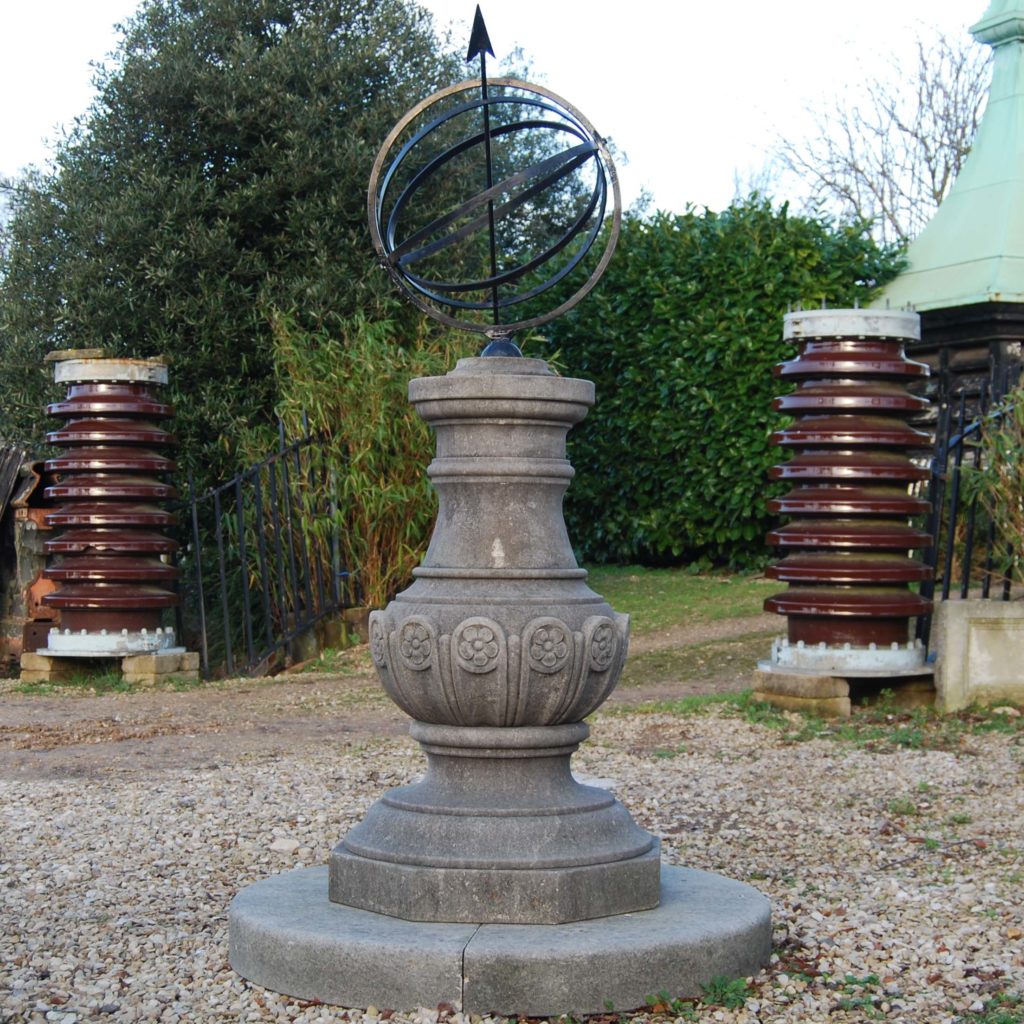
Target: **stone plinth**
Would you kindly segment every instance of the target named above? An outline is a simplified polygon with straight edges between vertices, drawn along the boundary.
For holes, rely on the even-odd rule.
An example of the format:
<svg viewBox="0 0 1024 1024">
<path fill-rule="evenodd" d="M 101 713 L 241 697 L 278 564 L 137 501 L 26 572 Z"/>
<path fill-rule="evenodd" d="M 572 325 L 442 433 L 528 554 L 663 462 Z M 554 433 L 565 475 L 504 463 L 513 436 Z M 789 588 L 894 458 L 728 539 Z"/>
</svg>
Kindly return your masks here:
<svg viewBox="0 0 1024 1024">
<path fill-rule="evenodd" d="M 773 666 L 761 661 L 755 676 L 754 699 L 768 703 L 785 710 L 803 712 L 823 718 L 849 718 L 852 710 L 849 681 L 839 676 L 827 676 L 815 674 L 788 673 L 774 670 Z"/>
<path fill-rule="evenodd" d="M 125 682 L 145 686 L 157 685 L 174 679 L 183 682 L 194 682 L 199 680 L 199 654 L 179 647 L 161 650 L 151 654 L 116 656 L 104 652 L 103 659 L 112 659 Z M 24 652 L 20 659 L 20 678 L 22 682 L 51 682 L 69 679 L 88 672 L 88 667 L 98 657 L 86 651 L 79 655 L 70 655 L 65 652 L 55 654 L 44 648 L 36 652 Z"/>
<path fill-rule="evenodd" d="M 936 675 L 936 703 L 940 710 L 947 712 L 957 711 L 972 704 L 1024 703 L 1024 602 L 971 599 L 945 601 L 938 605 L 933 630 L 933 637 L 939 650 Z"/>
<path fill-rule="evenodd" d="M 652 910 L 558 926 L 410 922 L 327 901 L 325 868 L 296 869 L 249 886 L 234 899 L 230 911 L 230 962 L 237 971 L 257 984 L 301 998 L 350 1007 L 374 1005 L 404 1010 L 446 1002 L 465 1012 L 548 1016 L 607 1012 L 608 1002 L 619 1012 L 644 1006 L 646 997 L 664 991 L 676 996 L 697 997 L 713 977 L 744 977 L 756 973 L 771 954 L 771 930 L 769 901 L 753 887 L 706 872 L 663 865 L 660 906 Z"/>
<path fill-rule="evenodd" d="M 410 730 L 427 754 L 428 768 L 424 781 L 393 790 L 379 800 L 333 852 L 330 861 L 330 900 L 411 920 L 461 922 L 561 923 L 656 907 L 659 897 L 659 852 L 657 840 L 634 824 L 625 808 L 607 791 L 577 783 L 570 772 L 569 758 L 590 730 L 585 724 L 499 729 L 435 726 L 415 722 Z"/>
<path fill-rule="evenodd" d="M 888 670 L 880 670 L 872 674 L 866 670 L 843 673 L 840 669 L 827 675 L 811 670 L 781 670 L 773 662 L 761 661 L 755 674 L 754 698 L 786 710 L 801 712 L 824 718 L 850 718 L 853 703 L 864 704 L 876 701 L 883 690 L 890 692 L 893 706 L 904 709 L 934 706 L 936 693 L 933 679 L 935 668 L 933 663 L 898 674 Z"/>
</svg>

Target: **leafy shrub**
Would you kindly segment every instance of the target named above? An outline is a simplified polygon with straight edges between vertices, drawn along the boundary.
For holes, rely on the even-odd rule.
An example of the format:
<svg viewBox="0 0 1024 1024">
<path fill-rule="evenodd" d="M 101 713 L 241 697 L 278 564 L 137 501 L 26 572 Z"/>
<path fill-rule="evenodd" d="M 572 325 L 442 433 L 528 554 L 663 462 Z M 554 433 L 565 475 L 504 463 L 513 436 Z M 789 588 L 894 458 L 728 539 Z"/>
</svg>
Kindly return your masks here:
<svg viewBox="0 0 1024 1024">
<path fill-rule="evenodd" d="M 337 505 L 335 524 L 341 528 L 341 564 L 355 570 L 363 603 L 379 607 L 408 582 L 425 549 L 436 510 L 436 499 L 424 472 L 435 447 L 428 426 L 416 416 L 406 397 L 411 377 L 446 374 L 460 354 L 467 354 L 477 341 L 437 334 L 422 318 L 413 333 L 390 318 L 371 320 L 359 314 L 346 319 L 335 318 L 321 331 L 305 331 L 291 318 L 277 314 L 273 322 L 275 386 L 281 397 L 278 410 L 291 437 L 304 432 L 303 415 L 308 415 L 310 429 L 324 433 L 325 445 L 311 451 L 311 472 L 331 482 Z M 321 545 L 331 535 L 331 523 L 320 502 L 318 514 L 307 516 L 304 526 Z M 271 441 L 265 429 L 252 429 L 244 433 L 243 447 L 257 459 Z M 310 494 L 309 510 L 318 505 Z"/>
<path fill-rule="evenodd" d="M 996 408 L 992 410 L 983 427 L 981 439 L 980 465 L 965 465 L 963 469 L 967 498 L 979 498 L 991 519 L 997 539 L 994 556 L 1000 569 L 1012 580 L 1024 583 L 1024 485 L 1024 383 L 1017 385 Z"/>
<path fill-rule="evenodd" d="M 775 210 L 769 200 L 754 196 L 719 213 L 708 211 L 625 218 L 618 250 L 599 288 L 568 315 L 552 323 L 544 352 L 557 353 L 566 373 L 595 380 L 598 404 L 570 436 L 570 452 L 577 474 L 565 503 L 570 534 L 585 560 L 660 563 L 707 558 L 746 564 L 764 553 L 763 536 L 769 525 L 767 471 L 780 457 L 769 438 L 780 421 L 770 404 L 780 388 L 771 371 L 774 364 L 795 354 L 782 340 L 782 317 L 790 303 L 849 306 L 866 300 L 899 269 L 895 252 L 878 248 L 861 225 L 837 226 L 824 219 L 791 215 L 784 204 Z"/>
</svg>

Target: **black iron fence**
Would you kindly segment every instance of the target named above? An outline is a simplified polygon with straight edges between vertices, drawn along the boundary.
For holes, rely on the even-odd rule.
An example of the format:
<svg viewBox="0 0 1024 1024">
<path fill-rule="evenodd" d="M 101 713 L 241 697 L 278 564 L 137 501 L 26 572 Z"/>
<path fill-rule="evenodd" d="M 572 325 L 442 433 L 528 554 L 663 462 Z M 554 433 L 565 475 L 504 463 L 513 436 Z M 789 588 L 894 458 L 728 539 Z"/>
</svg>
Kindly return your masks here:
<svg viewBox="0 0 1024 1024">
<path fill-rule="evenodd" d="M 203 675 L 255 673 L 283 660 L 299 637 L 311 630 L 319 621 L 357 603 L 355 580 L 341 563 L 337 504 L 333 479 L 316 457 L 320 440 L 304 420 L 305 437 L 288 442 L 283 424 L 279 424 L 277 449 L 265 459 L 221 485 L 197 495 L 191 473 L 188 478 L 189 497 L 178 506 L 183 542 L 179 563 L 182 570 L 178 630 L 190 648 L 199 650 Z"/>
<path fill-rule="evenodd" d="M 1004 568 L 1011 560 L 1017 538 L 1003 536 L 977 496 L 965 487 L 965 475 L 973 469 L 982 469 L 983 450 L 980 441 L 984 426 L 997 423 L 1004 413 L 996 406 L 1005 393 L 1005 387 L 993 389 L 984 384 L 973 393 L 962 392 L 940 410 L 936 428 L 936 442 L 928 485 L 928 495 L 931 505 L 927 528 L 934 541 L 923 557 L 933 571 L 933 578 L 921 584 L 922 596 L 944 601 L 954 596 L 1009 600 L 1012 594 L 1012 583 Z M 917 635 L 927 645 L 930 636 L 931 616 L 918 621 Z"/>
</svg>

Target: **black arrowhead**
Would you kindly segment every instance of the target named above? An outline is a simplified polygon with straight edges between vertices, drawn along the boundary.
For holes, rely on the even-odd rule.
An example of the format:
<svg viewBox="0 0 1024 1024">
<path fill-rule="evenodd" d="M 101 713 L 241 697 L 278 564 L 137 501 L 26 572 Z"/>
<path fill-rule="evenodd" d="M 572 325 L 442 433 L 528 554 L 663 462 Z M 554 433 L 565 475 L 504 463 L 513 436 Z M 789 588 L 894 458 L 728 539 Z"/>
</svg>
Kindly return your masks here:
<svg viewBox="0 0 1024 1024">
<path fill-rule="evenodd" d="M 495 55 L 488 35 L 479 4 L 477 4 L 466 61 L 471 61 L 476 57 L 488 52 L 491 56 Z"/>
</svg>

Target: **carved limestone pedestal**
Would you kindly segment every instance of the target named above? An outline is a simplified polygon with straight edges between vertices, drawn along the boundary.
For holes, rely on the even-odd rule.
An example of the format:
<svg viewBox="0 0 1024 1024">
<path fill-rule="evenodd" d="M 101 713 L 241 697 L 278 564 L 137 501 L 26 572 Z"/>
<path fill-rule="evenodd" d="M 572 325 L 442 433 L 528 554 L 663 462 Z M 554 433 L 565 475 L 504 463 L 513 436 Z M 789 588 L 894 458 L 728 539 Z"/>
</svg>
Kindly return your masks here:
<svg viewBox="0 0 1024 1024">
<path fill-rule="evenodd" d="M 307 869 L 254 885 L 237 896 L 231 908 L 231 963 L 250 980 L 296 995 L 355 1006 L 368 1001 L 395 1008 L 446 1001 L 463 1010 L 548 1014 L 603 1011 L 607 999 L 623 1010 L 640 1004 L 651 991 L 694 996 L 713 976 L 754 973 L 771 952 L 768 901 L 749 886 L 681 868 L 660 868 L 658 844 L 610 793 L 575 781 L 569 758 L 589 733 L 583 719 L 601 705 L 619 680 L 628 645 L 628 621 L 586 585 L 586 572 L 577 566 L 562 517 L 562 498 L 574 472 L 565 457 L 565 436 L 594 403 L 592 383 L 554 376 L 540 359 L 489 357 L 462 360 L 447 377 L 412 380 L 409 399 L 437 436 L 436 457 L 427 470 L 440 498 L 435 533 L 412 585 L 369 621 L 372 656 L 389 696 L 414 719 L 410 730 L 427 755 L 423 781 L 387 792 L 333 850 L 327 870 Z"/>
<path fill-rule="evenodd" d="M 555 377 L 540 359 L 466 358 L 447 377 L 416 379 L 410 386 L 411 403 L 437 434 L 437 455 L 427 470 L 440 500 L 436 531 L 412 586 L 370 619 L 371 651 L 386 690 L 413 719 L 412 734 L 422 744 L 429 765 L 424 781 L 386 794 L 336 848 L 330 861 L 330 898 L 336 902 L 414 920 L 526 923 L 558 923 L 652 908 L 659 901 L 658 845 L 608 792 L 577 784 L 569 769 L 569 757 L 589 732 L 581 720 L 602 703 L 618 681 L 628 646 L 628 621 L 588 588 L 573 554 L 560 508 L 573 471 L 565 456 L 566 434 L 594 402 L 591 382 Z"/>
</svg>

